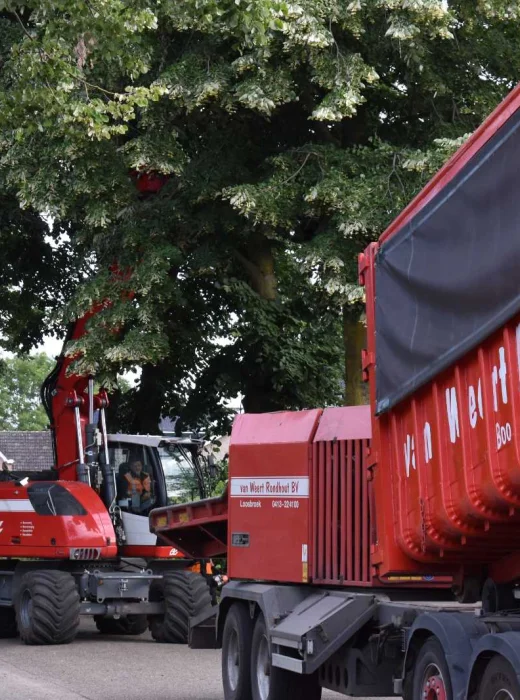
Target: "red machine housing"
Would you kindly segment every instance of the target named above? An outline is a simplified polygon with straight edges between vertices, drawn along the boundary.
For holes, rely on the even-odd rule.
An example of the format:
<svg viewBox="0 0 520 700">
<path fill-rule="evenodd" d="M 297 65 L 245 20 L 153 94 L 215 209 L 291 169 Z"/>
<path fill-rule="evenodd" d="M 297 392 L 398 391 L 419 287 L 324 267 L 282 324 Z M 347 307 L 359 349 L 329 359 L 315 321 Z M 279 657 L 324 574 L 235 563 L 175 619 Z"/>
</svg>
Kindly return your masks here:
<svg viewBox="0 0 520 700">
<path fill-rule="evenodd" d="M 27 486 L 22 486 L 11 481 L 3 483 L 0 493 L 0 557 L 93 560 L 114 558 L 117 554 L 116 536 L 107 509 L 95 491 L 84 483 L 56 481 L 48 482 L 34 482 Z"/>
</svg>

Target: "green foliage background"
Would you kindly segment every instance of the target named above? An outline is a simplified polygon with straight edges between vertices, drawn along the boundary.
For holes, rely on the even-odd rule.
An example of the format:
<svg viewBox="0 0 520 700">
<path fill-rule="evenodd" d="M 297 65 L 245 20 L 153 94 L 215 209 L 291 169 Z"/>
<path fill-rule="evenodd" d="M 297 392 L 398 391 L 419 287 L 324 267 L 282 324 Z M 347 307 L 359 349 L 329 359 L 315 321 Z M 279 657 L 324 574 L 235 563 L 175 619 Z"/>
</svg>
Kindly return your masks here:
<svg viewBox="0 0 520 700">
<path fill-rule="evenodd" d="M 92 319 L 90 332 L 70 349 L 83 352 L 76 369 L 100 374 L 144 364 L 140 388 L 129 393 L 124 420 L 135 429 L 153 430 L 161 412 L 182 416 L 184 423 L 215 421 L 224 428 L 229 417 L 222 399 L 242 393 L 246 410 L 270 410 L 341 402 L 341 379 L 354 370 L 344 364 L 343 325 L 361 316 L 363 295 L 356 282 L 356 255 L 377 236 L 464 138 L 481 123 L 516 81 L 520 69 L 519 5 L 503 0 L 302 0 L 293 3 L 274 0 L 34 0 L 23 3 L 0 0 L 0 179 L 5 197 L 26 212 L 49 213 L 71 237 L 70 252 L 63 260 L 54 249 L 51 268 L 43 256 L 41 268 L 52 273 L 47 283 L 67 301 L 71 280 L 76 291 L 67 311 L 69 319 L 82 314 L 97 300 L 110 299 L 113 303 Z M 134 176 L 151 172 L 167 176 L 166 186 L 154 197 L 138 196 Z M 45 327 L 54 312 L 36 309 L 30 328 Z M 16 336 L 16 329 L 3 322 L 6 343 Z M 33 343 L 39 332 L 33 329 L 24 343 Z M 108 269 L 116 260 L 121 274 L 115 275 Z M 13 301 L 10 318 L 20 317 Z M 16 287 L 16 267 L 8 288 Z"/>
<path fill-rule="evenodd" d="M 0 430 L 20 430 L 35 431 L 48 429 L 48 418 L 40 402 L 40 386 L 54 365 L 54 361 L 42 353 L 34 356 L 7 358 L 0 360 Z"/>
</svg>

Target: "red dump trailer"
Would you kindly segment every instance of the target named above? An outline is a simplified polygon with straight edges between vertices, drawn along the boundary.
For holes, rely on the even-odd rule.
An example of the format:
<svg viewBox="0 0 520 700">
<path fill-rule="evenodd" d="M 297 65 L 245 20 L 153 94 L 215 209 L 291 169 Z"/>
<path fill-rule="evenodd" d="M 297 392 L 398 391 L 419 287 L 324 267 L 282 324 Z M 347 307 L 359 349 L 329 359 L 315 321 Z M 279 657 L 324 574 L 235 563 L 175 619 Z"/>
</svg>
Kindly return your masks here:
<svg viewBox="0 0 520 700">
<path fill-rule="evenodd" d="M 402 696 L 407 700 L 520 700 L 520 306 L 520 198 L 517 193 L 520 170 L 520 91 L 517 87 L 378 240 L 360 256 L 360 280 L 366 289 L 368 340 L 362 367 L 370 388 L 370 406 L 238 416 L 231 435 L 229 492 L 221 499 L 153 511 L 150 527 L 190 557 L 227 553 L 230 582 L 224 587 L 216 627 L 216 644 L 222 646 L 222 670 L 225 700 L 319 700 L 323 687 L 354 697 Z M 448 600 L 455 590 L 459 603 Z"/>
</svg>

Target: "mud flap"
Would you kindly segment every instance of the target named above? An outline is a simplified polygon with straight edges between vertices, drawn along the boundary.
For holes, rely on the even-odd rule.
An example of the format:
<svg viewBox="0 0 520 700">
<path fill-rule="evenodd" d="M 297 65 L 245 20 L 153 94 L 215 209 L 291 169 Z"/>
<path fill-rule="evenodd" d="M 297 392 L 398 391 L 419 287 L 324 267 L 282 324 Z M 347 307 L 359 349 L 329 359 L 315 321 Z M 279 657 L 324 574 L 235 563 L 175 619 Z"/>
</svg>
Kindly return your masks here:
<svg viewBox="0 0 520 700">
<path fill-rule="evenodd" d="M 216 617 L 217 619 L 218 606 L 213 605 L 209 605 L 198 615 L 190 619 L 188 644 L 191 649 L 217 649 L 217 644 Z"/>
</svg>

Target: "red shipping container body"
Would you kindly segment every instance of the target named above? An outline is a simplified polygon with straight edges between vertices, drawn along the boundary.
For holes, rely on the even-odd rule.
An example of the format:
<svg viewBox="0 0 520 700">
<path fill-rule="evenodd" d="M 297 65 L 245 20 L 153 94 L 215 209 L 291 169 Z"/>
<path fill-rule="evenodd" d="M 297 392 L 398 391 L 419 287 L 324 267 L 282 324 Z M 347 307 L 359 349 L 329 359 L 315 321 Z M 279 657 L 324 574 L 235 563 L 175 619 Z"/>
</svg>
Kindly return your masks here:
<svg viewBox="0 0 520 700">
<path fill-rule="evenodd" d="M 520 546 L 517 541 L 520 522 L 520 288 L 520 200 L 517 193 L 520 167 L 520 91 L 518 87 L 457 153 L 383 235 L 378 244 L 372 244 L 360 258 L 360 277 L 367 294 L 368 347 L 363 359 L 365 377 L 370 383 L 373 435 L 370 463 L 377 535 L 372 554 L 373 570 L 382 581 L 422 572 L 429 566 L 456 576 L 490 576 L 500 583 L 520 578 Z"/>
<path fill-rule="evenodd" d="M 307 411 L 239 415 L 235 420 L 231 437 L 228 497 L 228 573 L 230 578 L 359 587 L 406 585 L 416 587 L 432 587 L 451 585 L 452 577 L 443 575 L 443 567 L 422 565 L 421 571 L 379 580 L 369 558 L 377 540 L 372 513 L 374 508 L 372 486 L 368 464 L 371 429 L 370 407 L 362 406 L 319 409 Z M 182 533 L 170 531 L 170 541 L 182 549 Z M 155 530 L 168 535 L 166 526 Z M 204 518 L 199 524 L 205 527 Z"/>
</svg>

